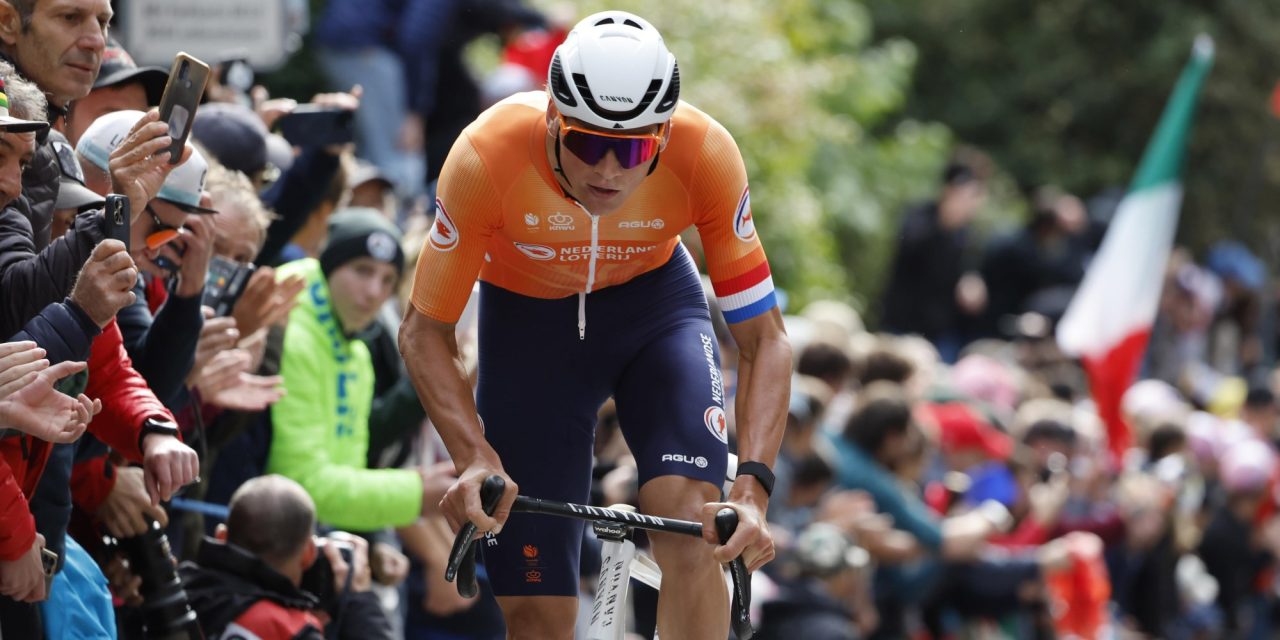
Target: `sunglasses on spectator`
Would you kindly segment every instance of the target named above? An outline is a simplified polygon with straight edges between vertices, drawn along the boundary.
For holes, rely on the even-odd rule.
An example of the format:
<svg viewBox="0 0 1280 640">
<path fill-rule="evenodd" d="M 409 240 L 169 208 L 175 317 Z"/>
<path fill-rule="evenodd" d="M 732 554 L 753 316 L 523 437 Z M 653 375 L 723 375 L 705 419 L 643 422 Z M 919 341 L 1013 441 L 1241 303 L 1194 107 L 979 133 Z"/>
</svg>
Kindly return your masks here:
<svg viewBox="0 0 1280 640">
<path fill-rule="evenodd" d="M 143 209 L 151 216 L 153 223 L 153 230 L 146 236 L 145 243 L 148 249 L 155 250 L 175 239 L 181 234 L 181 227 L 174 227 L 163 222 L 149 203 Z"/>
<path fill-rule="evenodd" d="M 594 130 L 570 124 L 561 113 L 558 117 L 564 146 L 587 165 L 597 165 L 611 150 L 624 169 L 629 169 L 651 160 L 657 154 L 670 123 L 663 124 L 655 133 L 617 133 Z"/>
</svg>

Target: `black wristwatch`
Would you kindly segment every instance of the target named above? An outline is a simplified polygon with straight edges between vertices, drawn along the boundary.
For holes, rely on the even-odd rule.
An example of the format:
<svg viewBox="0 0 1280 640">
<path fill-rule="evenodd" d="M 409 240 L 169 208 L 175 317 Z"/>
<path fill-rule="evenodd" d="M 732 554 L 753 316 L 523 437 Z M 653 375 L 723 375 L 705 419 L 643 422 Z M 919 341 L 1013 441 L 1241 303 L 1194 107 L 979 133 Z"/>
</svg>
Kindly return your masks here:
<svg viewBox="0 0 1280 640">
<path fill-rule="evenodd" d="M 139 450 L 142 450 L 144 441 L 147 436 L 153 434 L 168 435 L 176 438 L 180 438 L 180 431 L 177 424 L 160 418 L 153 417 L 145 419 L 138 440 Z"/>
<path fill-rule="evenodd" d="M 764 489 L 767 496 L 771 496 L 776 479 L 774 474 L 768 466 L 763 463 L 754 461 L 739 462 L 736 471 L 736 477 L 747 475 L 753 476 L 761 485 Z"/>
</svg>

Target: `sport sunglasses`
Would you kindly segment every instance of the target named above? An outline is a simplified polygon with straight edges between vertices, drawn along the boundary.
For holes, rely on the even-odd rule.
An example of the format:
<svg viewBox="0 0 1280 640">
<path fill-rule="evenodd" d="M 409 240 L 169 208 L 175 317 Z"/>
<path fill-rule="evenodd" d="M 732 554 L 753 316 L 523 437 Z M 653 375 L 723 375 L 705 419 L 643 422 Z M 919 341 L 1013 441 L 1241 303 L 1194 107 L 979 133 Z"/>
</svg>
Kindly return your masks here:
<svg viewBox="0 0 1280 640">
<path fill-rule="evenodd" d="M 151 216 L 153 223 L 153 230 L 146 236 L 145 243 L 148 249 L 155 250 L 175 239 L 181 234 L 181 229 L 165 224 L 159 217 L 152 207 L 148 204 L 143 209 Z"/>
<path fill-rule="evenodd" d="M 664 124 L 655 133 L 616 133 L 593 130 L 570 124 L 561 113 L 558 117 L 563 143 L 573 154 L 588 165 L 594 165 L 600 162 L 611 150 L 624 169 L 629 169 L 651 160 L 659 150 L 669 123 Z"/>
</svg>

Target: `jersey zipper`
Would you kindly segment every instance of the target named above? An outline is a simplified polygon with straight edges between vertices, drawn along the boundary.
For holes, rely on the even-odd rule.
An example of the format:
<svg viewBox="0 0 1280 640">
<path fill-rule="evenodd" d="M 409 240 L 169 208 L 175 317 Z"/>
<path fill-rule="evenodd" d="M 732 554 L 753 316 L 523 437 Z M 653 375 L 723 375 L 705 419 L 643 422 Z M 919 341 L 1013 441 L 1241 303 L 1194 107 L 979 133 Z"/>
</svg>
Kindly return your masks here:
<svg viewBox="0 0 1280 640">
<path fill-rule="evenodd" d="M 591 221 L 591 243 L 586 287 L 584 292 L 579 293 L 578 308 L 578 328 L 580 340 L 585 340 L 586 316 L 585 305 L 586 295 L 592 291 L 594 284 L 598 251 L 598 217 L 592 214 L 578 202 L 579 207 L 588 214 Z"/>
</svg>

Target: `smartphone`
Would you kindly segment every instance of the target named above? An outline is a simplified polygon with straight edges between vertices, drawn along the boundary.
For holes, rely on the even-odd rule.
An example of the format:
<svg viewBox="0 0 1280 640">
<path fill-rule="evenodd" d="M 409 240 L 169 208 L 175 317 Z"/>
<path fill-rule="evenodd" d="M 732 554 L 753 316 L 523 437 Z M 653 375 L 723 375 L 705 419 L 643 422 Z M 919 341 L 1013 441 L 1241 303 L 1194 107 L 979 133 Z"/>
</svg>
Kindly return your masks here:
<svg viewBox="0 0 1280 640">
<path fill-rule="evenodd" d="M 129 197 L 112 193 L 106 197 L 104 215 L 106 221 L 105 234 L 108 239 L 120 240 L 125 246 L 127 251 L 130 247 L 130 235 L 131 211 Z"/>
<path fill-rule="evenodd" d="M 204 295 L 202 304 L 213 309 L 216 316 L 226 316 L 230 314 L 249 280 L 256 269 L 256 265 L 239 263 L 217 256 L 210 257 Z"/>
<path fill-rule="evenodd" d="M 300 105 L 291 112 L 278 118 L 275 129 L 293 146 L 324 146 L 354 142 L 354 111 L 308 105 Z"/>
<path fill-rule="evenodd" d="M 169 133 L 173 141 L 169 149 L 171 164 L 178 164 L 192 125 L 198 105 L 203 97 L 210 73 L 210 67 L 202 61 L 184 52 L 179 52 L 175 57 L 159 107 L 159 118 L 169 124 Z"/>
<path fill-rule="evenodd" d="M 46 597 L 47 597 L 56 573 L 59 558 L 57 553 L 47 548 L 42 548 L 41 553 L 42 567 L 45 580 L 46 590 Z"/>
</svg>

